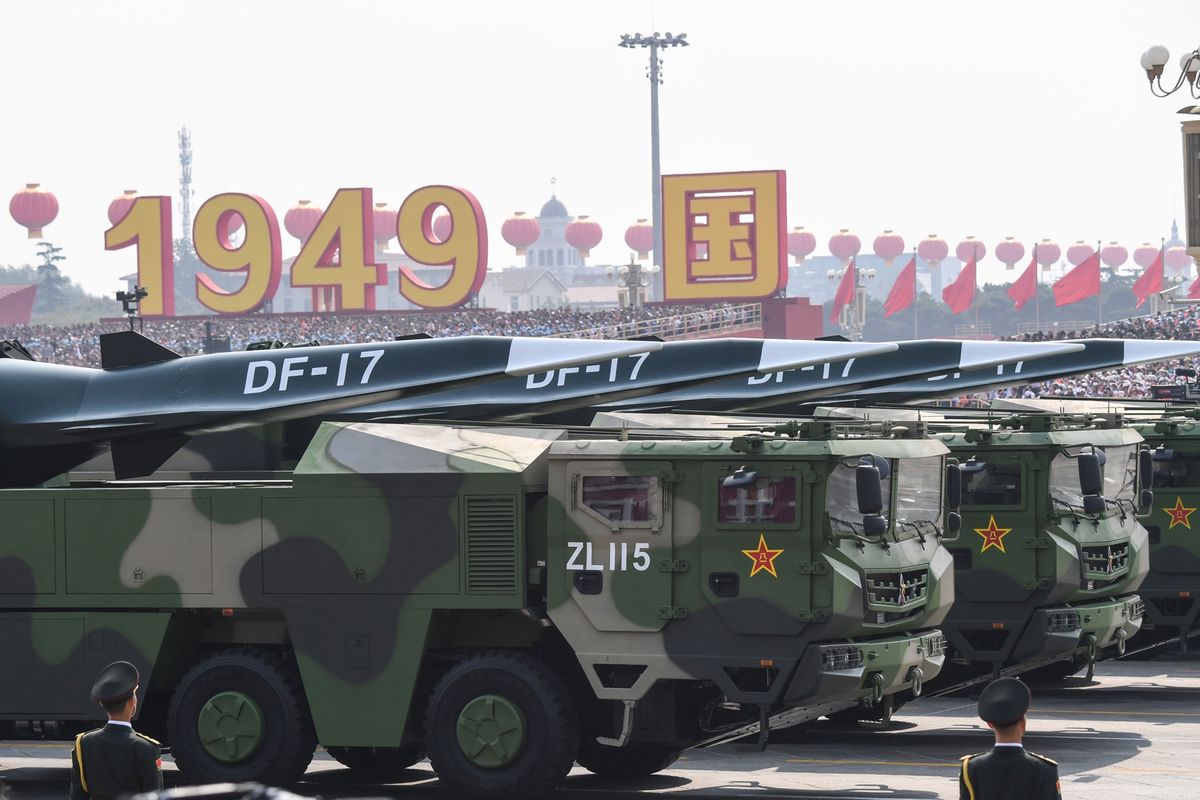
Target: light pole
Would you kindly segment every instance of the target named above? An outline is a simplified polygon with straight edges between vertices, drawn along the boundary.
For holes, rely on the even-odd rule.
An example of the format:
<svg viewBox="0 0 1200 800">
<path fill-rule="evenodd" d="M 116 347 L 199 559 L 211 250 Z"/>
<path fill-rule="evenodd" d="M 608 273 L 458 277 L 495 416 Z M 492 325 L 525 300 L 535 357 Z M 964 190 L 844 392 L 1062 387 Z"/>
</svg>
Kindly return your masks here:
<svg viewBox="0 0 1200 800">
<path fill-rule="evenodd" d="M 850 333 L 850 338 L 854 340 L 860 340 L 865 329 L 867 301 L 867 283 L 876 277 L 876 269 L 855 269 L 855 291 L 853 303 L 842 308 L 839 318 L 839 325 Z M 845 272 L 831 269 L 827 271 L 827 278 L 831 283 L 840 282 Z"/>
<path fill-rule="evenodd" d="M 1141 67 L 1145 70 L 1152 93 L 1159 97 L 1166 97 L 1181 89 L 1185 82 L 1193 98 L 1200 99 L 1200 82 L 1196 79 L 1200 73 L 1200 48 L 1184 53 L 1179 61 L 1181 73 L 1174 86 L 1168 89 L 1163 87 L 1161 80 L 1164 68 L 1170 58 L 1169 50 L 1161 45 L 1155 45 L 1145 51 L 1140 60 Z"/>
<path fill-rule="evenodd" d="M 650 101 L 652 193 L 653 263 L 662 266 L 662 223 L 660 145 L 658 106 L 658 90 L 661 83 L 661 60 L 658 56 L 659 49 L 678 46 L 685 47 L 689 45 L 686 32 L 674 36 L 669 32 L 664 36 L 656 32 L 649 36 L 639 34 L 622 34 L 618 47 L 626 48 L 644 47 L 649 49 L 649 65 L 647 73 L 651 86 Z M 656 281 L 655 294 L 661 297 Z"/>
<path fill-rule="evenodd" d="M 631 308 L 637 308 L 645 302 L 646 289 L 648 288 L 650 281 L 660 270 L 657 266 L 644 266 L 636 261 L 635 257 L 631 253 L 630 264 L 619 267 L 616 273 L 619 278 L 620 284 L 619 293 L 623 294 L 621 305 Z"/>
</svg>

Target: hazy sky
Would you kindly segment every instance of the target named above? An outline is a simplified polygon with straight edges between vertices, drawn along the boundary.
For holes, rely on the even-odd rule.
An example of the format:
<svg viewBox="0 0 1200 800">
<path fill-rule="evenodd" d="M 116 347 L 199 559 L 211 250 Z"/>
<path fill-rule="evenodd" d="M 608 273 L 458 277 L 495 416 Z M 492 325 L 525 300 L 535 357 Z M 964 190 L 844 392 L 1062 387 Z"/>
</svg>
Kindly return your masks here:
<svg viewBox="0 0 1200 800">
<path fill-rule="evenodd" d="M 933 231 L 952 242 L 973 233 L 990 246 L 983 277 L 1000 276 L 992 251 L 998 238 L 1155 242 L 1182 208 L 1179 97 L 1153 99 L 1136 61 L 1146 46 L 1161 42 L 1173 51 L 1167 75 L 1178 74 L 1177 56 L 1200 39 L 1200 4 L 1193 0 L 1151 2 L 1012 0 L 1001 2 L 784 2 L 664 0 L 457 2 L 42 2 L 0 3 L 0 74 L 5 75 L 8 114 L 0 129 L 0 191 L 6 196 L 35 180 L 56 193 L 62 210 L 46 236 L 65 248 L 67 272 L 93 291 L 111 292 L 134 264 L 132 250 L 104 253 L 107 203 L 124 188 L 176 196 L 178 172 L 175 132 L 184 123 L 193 130 L 196 202 L 226 190 L 265 196 L 280 216 L 300 197 L 324 205 L 337 187 L 366 185 L 395 206 L 420 185 L 451 182 L 475 192 L 488 216 L 492 269 L 514 262 L 498 230 L 513 209 L 536 213 L 557 176 L 559 195 L 572 214 L 589 214 L 604 225 L 605 237 L 592 259 L 601 263 L 628 258 L 622 231 L 637 217 L 650 216 L 647 53 L 617 48 L 621 32 L 687 32 L 691 47 L 666 52 L 661 116 L 664 172 L 777 168 L 788 171 L 788 221 L 817 233 L 819 254 L 839 226 L 858 231 L 866 248 L 883 227 L 894 228 L 911 244 Z M 32 262 L 35 244 L 7 215 L 0 223 L 0 263 Z"/>
</svg>

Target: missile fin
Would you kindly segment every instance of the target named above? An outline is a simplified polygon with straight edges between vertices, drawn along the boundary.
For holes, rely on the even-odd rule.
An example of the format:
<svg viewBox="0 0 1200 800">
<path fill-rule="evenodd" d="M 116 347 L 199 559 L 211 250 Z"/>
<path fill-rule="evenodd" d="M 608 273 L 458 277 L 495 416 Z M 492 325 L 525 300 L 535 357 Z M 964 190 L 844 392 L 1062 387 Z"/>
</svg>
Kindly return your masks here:
<svg viewBox="0 0 1200 800">
<path fill-rule="evenodd" d="M 181 358 L 180 354 L 165 347 L 135 331 L 122 331 L 100 335 L 101 367 L 105 370 L 158 362 Z"/>
<path fill-rule="evenodd" d="M 115 478 L 123 480 L 151 475 L 182 447 L 186 444 L 190 437 L 183 434 L 164 438 L 144 439 L 117 442 L 112 445 L 111 452 Z"/>
</svg>

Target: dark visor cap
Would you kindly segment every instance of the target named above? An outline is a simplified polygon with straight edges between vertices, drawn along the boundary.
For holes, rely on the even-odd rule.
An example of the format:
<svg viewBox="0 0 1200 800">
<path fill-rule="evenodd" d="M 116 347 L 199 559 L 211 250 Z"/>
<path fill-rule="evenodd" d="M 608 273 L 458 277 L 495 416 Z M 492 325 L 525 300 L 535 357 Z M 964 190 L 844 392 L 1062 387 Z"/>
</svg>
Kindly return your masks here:
<svg viewBox="0 0 1200 800">
<path fill-rule="evenodd" d="M 982 693 L 978 702 L 978 715 L 986 722 L 1001 726 L 1011 725 L 1024 717 L 1031 703 L 1031 694 L 1027 686 L 1018 679 L 1010 677 L 1002 677 L 989 684 Z"/>
<path fill-rule="evenodd" d="M 117 661 L 108 665 L 101 670 L 92 686 L 91 696 L 96 702 L 107 703 L 128 699 L 133 693 L 140 681 L 140 676 L 136 667 L 131 663 L 124 661 Z"/>
</svg>

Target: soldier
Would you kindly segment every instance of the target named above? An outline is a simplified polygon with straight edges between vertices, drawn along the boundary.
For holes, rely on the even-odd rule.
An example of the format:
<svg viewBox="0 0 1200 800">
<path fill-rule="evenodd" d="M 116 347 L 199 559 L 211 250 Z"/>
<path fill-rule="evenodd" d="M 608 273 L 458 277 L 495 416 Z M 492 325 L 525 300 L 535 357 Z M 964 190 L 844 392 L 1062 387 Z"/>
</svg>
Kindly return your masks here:
<svg viewBox="0 0 1200 800">
<path fill-rule="evenodd" d="M 995 733 L 995 744 L 992 751 L 961 757 L 960 800 L 1044 800 L 1061 800 L 1057 762 L 1025 750 L 1022 741 L 1026 725 L 1025 715 L 1030 705 L 1031 695 L 1025 684 L 1015 678 L 1003 677 L 991 682 L 981 694 L 978 705 L 979 715 Z"/>
<path fill-rule="evenodd" d="M 72 773 L 70 795 L 71 800 L 109 800 L 125 795 L 163 789 L 161 766 L 161 748 L 158 742 L 134 731 L 130 721 L 137 708 L 136 692 L 140 681 L 138 670 L 129 662 L 117 661 L 103 668 L 92 686 L 91 697 L 106 710 L 109 719 L 105 726 L 77 736 L 71 755 Z"/>
</svg>

